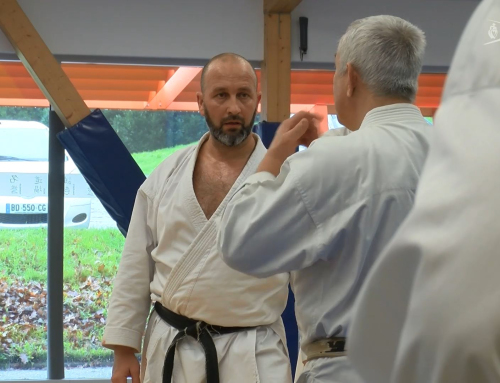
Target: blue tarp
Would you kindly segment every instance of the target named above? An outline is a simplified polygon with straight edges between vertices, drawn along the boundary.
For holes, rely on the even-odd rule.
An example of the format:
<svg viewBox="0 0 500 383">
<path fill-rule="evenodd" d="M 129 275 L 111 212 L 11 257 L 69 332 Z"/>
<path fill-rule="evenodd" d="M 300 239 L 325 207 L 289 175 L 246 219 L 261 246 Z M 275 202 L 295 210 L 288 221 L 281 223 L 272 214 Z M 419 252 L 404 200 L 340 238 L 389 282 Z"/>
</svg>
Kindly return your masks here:
<svg viewBox="0 0 500 383">
<path fill-rule="evenodd" d="M 73 160 L 94 193 L 114 220 L 122 234 L 126 235 L 129 225 L 137 191 L 146 178 L 134 159 L 100 110 L 97 109 L 74 126 L 59 133 L 58 138 Z"/>
<path fill-rule="evenodd" d="M 295 303 L 293 292 L 289 288 L 289 295 L 287 305 L 282 315 L 282 318 L 284 322 L 286 333 L 288 349 L 292 367 L 292 375 L 294 375 L 298 356 L 299 343 L 298 336 L 298 331 L 294 309 L 294 301 Z M 268 149 L 274 137 L 276 131 L 280 124 L 279 123 L 262 121 L 254 127 L 254 132 L 260 136 L 263 143 Z"/>
</svg>

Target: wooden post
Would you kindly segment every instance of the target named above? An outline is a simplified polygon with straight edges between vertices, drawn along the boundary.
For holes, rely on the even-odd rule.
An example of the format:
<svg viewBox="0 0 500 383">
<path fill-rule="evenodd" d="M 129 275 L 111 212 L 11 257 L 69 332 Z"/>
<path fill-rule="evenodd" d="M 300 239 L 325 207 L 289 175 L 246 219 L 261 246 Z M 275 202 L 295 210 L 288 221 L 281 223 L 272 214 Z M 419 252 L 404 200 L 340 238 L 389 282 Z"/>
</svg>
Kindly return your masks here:
<svg viewBox="0 0 500 383">
<path fill-rule="evenodd" d="M 262 67 L 262 119 L 273 122 L 278 122 L 282 121 L 290 116 L 291 59 L 290 44 L 290 14 L 269 14 L 265 16 L 265 28 L 264 59 Z"/>
<path fill-rule="evenodd" d="M 262 75 L 261 79 L 262 99 L 262 113 L 261 111 L 262 120 L 273 122 L 280 122 L 290 117 L 291 69 L 291 17 L 290 13 L 300 2 L 300 0 L 264 0 L 264 59 L 261 67 Z"/>
</svg>

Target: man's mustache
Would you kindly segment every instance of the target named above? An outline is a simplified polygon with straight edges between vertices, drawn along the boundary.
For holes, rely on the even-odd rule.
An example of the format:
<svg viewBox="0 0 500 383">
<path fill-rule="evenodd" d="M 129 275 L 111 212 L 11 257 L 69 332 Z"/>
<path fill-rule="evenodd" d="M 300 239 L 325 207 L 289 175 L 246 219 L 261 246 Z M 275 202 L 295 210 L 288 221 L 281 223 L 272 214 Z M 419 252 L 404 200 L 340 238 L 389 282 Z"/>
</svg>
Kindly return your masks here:
<svg viewBox="0 0 500 383">
<path fill-rule="evenodd" d="M 224 124 L 228 122 L 232 122 L 239 121 L 243 126 L 245 122 L 243 118 L 239 116 L 229 116 L 223 119 L 222 118 L 221 124 Z"/>
</svg>

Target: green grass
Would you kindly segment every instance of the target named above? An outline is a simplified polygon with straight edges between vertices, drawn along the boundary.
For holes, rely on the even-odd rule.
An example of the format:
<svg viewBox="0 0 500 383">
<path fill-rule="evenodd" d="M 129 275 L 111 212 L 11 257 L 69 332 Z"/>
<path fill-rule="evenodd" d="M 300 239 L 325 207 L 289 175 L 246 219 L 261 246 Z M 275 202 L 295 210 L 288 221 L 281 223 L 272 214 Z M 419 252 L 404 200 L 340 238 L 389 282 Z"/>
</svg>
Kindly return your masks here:
<svg viewBox="0 0 500 383">
<path fill-rule="evenodd" d="M 112 351 L 104 348 L 100 345 L 104 328 L 102 320 L 107 314 L 107 307 L 111 290 L 111 280 L 116 274 L 125 239 L 119 231 L 114 229 L 73 229 L 64 231 L 64 314 L 73 313 L 79 316 L 79 323 L 88 323 L 84 326 L 64 325 L 64 338 L 65 363 L 109 364 L 112 360 Z M 15 281 L 27 285 L 31 282 L 47 283 L 47 230 L 43 228 L 27 228 L 14 230 L 0 230 L 0 276 L 13 286 Z M 45 364 L 47 356 L 47 342 L 45 325 L 9 323 L 4 316 L 2 320 L 7 326 L 3 329 L 8 331 L 9 344 L 5 353 L 0 346 L 0 369 L 11 366 L 22 367 L 39 367 Z M 189 145 L 180 145 L 175 147 L 150 152 L 136 153 L 132 155 L 147 176 L 166 158 L 176 151 Z M 91 278 L 91 285 L 87 287 L 89 275 Z M 83 297 L 78 300 L 74 294 Z M 65 294 L 70 290 L 73 294 Z"/>
<path fill-rule="evenodd" d="M 13 332 L 14 336 L 12 340 L 14 344 L 11 348 L 9 355 L 0 353 L 0 368 L 10 368 L 12 365 L 30 367 L 41 367 L 45 365 L 47 358 L 47 334 L 43 327 L 39 327 L 26 334 L 26 331 Z M 71 337 L 65 329 L 64 334 L 64 352 L 65 364 L 80 363 L 91 363 L 94 365 L 109 365 L 113 359 L 113 351 L 102 347 L 93 347 L 86 342 L 83 333 L 76 338 L 72 335 Z M 102 334 L 102 327 L 99 332 Z"/>
<path fill-rule="evenodd" d="M 193 144 L 189 144 L 187 145 L 179 145 L 174 147 L 162 149 L 154 151 L 147 152 L 133 153 L 132 156 L 138 164 L 141 169 L 145 175 L 149 175 L 162 161 L 175 152 Z"/>
<path fill-rule="evenodd" d="M 125 238 L 117 229 L 73 229 L 65 231 L 64 244 L 64 314 L 66 319 L 72 313 L 79 318 L 77 322 L 85 325 L 76 327 L 73 323 L 65 324 L 64 337 L 65 361 L 71 363 L 109 364 L 112 360 L 112 352 L 100 346 L 104 325 L 101 318 L 106 318 L 111 288 L 111 280 L 116 274 Z M 47 257 L 46 244 L 47 230 L 42 227 L 16 230 L 0 230 L 0 275 L 12 286 L 27 286 L 31 282 L 42 282 L 46 287 L 47 277 Z M 28 324 L 9 323 L 6 316 L 0 318 L 0 328 L 4 330 L 3 338 L 9 338 L 10 343 L 5 353 L 0 346 L 0 369 L 13 366 L 17 368 L 42 366 L 45 362 L 47 353 L 46 327 L 35 322 Z M 19 309 L 16 302 L 6 307 L 7 312 Z M 22 305 L 31 306 L 25 300 Z M 44 302 L 36 300 L 38 304 L 44 305 Z M 23 364 L 23 357 L 27 363 Z M 89 283 L 88 276 L 92 277 Z"/>
<path fill-rule="evenodd" d="M 124 237 L 117 229 L 74 229 L 64 231 L 64 282 L 76 287 L 90 275 L 94 276 L 115 277 L 124 242 Z M 0 269 L 6 277 L 12 276 L 27 281 L 45 282 L 47 278 L 47 230 L 43 228 L 8 230 L 0 230 Z"/>
<path fill-rule="evenodd" d="M 114 278 L 125 239 L 117 229 L 73 229 L 64 231 L 64 281 L 73 285 L 85 280 L 88 275 L 100 275 Z M 13 275 L 28 281 L 35 281 L 42 282 L 46 281 L 47 259 L 47 229 L 23 229 L 16 230 L 0 230 L 0 269 L 3 275 Z M 144 173 L 148 175 L 166 158 L 178 150 L 185 148 L 190 145 L 179 145 L 174 147 L 148 152 L 136 153 L 132 155 Z"/>
</svg>

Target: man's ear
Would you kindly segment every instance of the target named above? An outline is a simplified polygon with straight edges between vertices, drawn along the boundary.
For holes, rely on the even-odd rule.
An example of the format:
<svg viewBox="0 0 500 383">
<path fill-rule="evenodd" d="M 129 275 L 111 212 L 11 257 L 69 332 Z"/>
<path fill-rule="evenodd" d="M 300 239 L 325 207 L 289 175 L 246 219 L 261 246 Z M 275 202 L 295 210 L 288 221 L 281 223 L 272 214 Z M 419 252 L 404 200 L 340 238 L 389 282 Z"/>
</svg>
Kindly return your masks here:
<svg viewBox="0 0 500 383">
<path fill-rule="evenodd" d="M 257 92 L 257 105 L 261 102 L 262 94 L 261 92 Z"/>
<path fill-rule="evenodd" d="M 348 63 L 347 66 L 347 94 L 348 98 L 353 96 L 356 89 L 360 80 L 359 74 L 355 68 L 351 63 Z"/>
<path fill-rule="evenodd" d="M 204 106 L 203 95 L 201 92 L 197 92 L 197 94 L 196 94 L 199 111 L 199 113 L 203 116 L 205 116 L 204 109 L 205 109 Z"/>
</svg>

